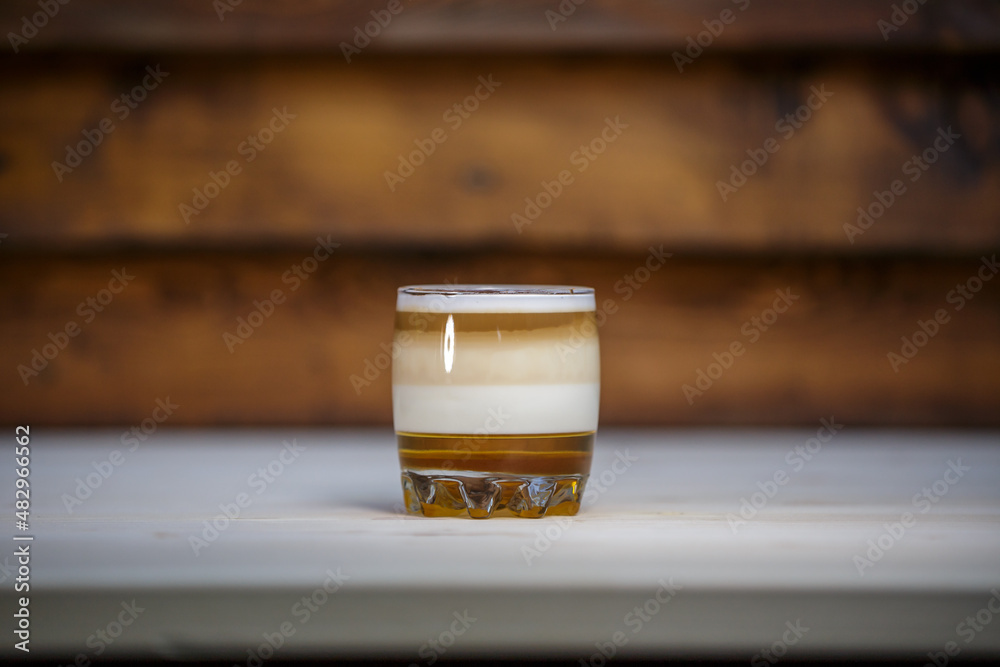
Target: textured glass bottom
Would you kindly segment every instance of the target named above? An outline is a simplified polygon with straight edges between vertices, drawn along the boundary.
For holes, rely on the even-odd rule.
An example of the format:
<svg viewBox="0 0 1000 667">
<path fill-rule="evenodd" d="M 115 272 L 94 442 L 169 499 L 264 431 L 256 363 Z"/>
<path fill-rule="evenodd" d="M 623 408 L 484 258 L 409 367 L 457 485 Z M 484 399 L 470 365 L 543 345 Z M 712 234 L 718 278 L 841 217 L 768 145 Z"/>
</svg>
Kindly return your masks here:
<svg viewBox="0 0 1000 667">
<path fill-rule="evenodd" d="M 588 474 L 563 475 L 527 475 L 495 474 L 467 471 L 416 471 L 404 470 L 401 476 L 405 506 L 408 513 L 430 517 L 468 517 L 476 519 L 501 517 L 539 518 L 545 516 L 569 516 L 577 514 Z"/>
</svg>

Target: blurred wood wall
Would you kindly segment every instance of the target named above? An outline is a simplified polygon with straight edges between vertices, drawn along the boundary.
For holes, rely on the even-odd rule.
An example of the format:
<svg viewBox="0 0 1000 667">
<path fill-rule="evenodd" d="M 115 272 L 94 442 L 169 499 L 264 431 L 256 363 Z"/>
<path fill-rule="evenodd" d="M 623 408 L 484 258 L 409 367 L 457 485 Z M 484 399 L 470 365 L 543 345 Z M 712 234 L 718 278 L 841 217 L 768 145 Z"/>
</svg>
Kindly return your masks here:
<svg viewBox="0 0 1000 667">
<path fill-rule="evenodd" d="M 68 4 L 16 0 L 0 6 L 0 25 L 7 37 L 0 69 L 0 421 L 37 424 L 138 424 L 169 398 L 172 424 L 385 424 L 391 419 L 388 356 L 396 286 L 419 282 L 583 283 L 597 288 L 602 318 L 602 424 L 812 424 L 825 417 L 856 425 L 1000 425 L 1000 279 L 993 280 L 1000 243 L 1000 7 L 993 2 L 763 0 L 640 2 L 327 2 L 74 0 Z"/>
</svg>

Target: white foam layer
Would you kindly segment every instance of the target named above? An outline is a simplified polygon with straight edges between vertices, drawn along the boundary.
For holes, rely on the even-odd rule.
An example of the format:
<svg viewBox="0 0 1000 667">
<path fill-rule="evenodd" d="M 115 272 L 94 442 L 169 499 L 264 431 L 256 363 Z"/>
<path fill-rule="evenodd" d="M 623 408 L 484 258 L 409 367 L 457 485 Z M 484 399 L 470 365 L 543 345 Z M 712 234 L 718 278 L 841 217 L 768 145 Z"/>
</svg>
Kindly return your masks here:
<svg viewBox="0 0 1000 667">
<path fill-rule="evenodd" d="M 398 288 L 396 310 L 410 312 L 457 313 L 525 313 L 580 312 L 594 311 L 596 307 L 594 290 L 588 287 L 544 285 L 421 285 Z"/>
<path fill-rule="evenodd" d="M 540 385 L 463 385 L 437 386 L 400 384 L 393 386 L 394 429 L 400 432 L 434 434 L 495 435 L 544 434 L 589 432 L 597 430 L 600 387 L 599 383 Z"/>
</svg>

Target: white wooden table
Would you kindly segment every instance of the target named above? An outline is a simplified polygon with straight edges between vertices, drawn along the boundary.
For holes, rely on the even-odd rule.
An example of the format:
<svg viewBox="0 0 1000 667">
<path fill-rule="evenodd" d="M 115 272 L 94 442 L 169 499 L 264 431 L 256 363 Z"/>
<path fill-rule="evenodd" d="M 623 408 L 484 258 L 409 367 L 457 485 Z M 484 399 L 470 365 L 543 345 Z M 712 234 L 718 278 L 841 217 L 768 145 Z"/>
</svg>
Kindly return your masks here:
<svg viewBox="0 0 1000 667">
<path fill-rule="evenodd" d="M 602 648 L 620 657 L 661 655 L 760 658 L 762 650 L 799 657 L 856 654 L 914 657 L 955 648 L 964 656 L 1000 655 L 1000 433 L 865 431 L 847 426 L 807 460 L 796 455 L 815 431 L 636 431 L 604 429 L 599 436 L 591 488 L 584 510 L 574 519 L 431 519 L 403 516 L 393 433 L 388 430 L 288 430 L 160 431 L 132 452 L 120 442 L 121 431 L 34 431 L 32 441 L 31 531 L 16 532 L 11 513 L 4 518 L 5 535 L 31 534 L 31 656 L 147 655 L 248 660 L 255 655 L 283 657 L 392 655 L 428 665 L 435 656 L 557 655 L 588 660 Z M 16 654 L 9 630 L 16 601 L 12 556 L 1 574 L 5 656 Z M 13 497 L 14 473 L 10 459 L 1 468 L 3 494 Z M 742 498 L 763 506 L 738 526 Z M 109 465 L 113 471 L 77 505 L 79 498 Z M 220 532 L 205 532 L 205 521 L 215 517 Z M 301 452 L 283 448 L 294 439 Z"/>
</svg>

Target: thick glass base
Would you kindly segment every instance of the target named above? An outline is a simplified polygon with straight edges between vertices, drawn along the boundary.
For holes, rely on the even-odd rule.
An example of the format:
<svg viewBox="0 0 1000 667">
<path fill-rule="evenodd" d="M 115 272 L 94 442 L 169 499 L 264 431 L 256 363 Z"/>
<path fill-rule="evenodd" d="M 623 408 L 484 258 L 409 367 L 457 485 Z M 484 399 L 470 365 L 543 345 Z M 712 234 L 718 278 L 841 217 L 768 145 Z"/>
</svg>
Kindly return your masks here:
<svg viewBox="0 0 1000 667">
<path fill-rule="evenodd" d="M 408 513 L 430 517 L 467 517 L 478 519 L 499 517 L 539 518 L 545 516 L 570 516 L 578 513 L 588 474 L 558 475 L 523 475 L 488 473 L 469 471 L 421 471 L 403 470 L 401 477 L 405 506 Z"/>
</svg>

